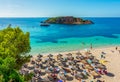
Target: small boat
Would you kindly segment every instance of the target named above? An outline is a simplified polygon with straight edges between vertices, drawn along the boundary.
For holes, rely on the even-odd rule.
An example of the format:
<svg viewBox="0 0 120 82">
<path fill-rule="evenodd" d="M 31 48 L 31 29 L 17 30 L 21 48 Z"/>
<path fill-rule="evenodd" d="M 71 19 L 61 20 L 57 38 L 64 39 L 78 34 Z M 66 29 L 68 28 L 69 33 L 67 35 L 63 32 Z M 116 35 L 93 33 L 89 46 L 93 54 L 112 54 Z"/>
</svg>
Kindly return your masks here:
<svg viewBox="0 0 120 82">
<path fill-rule="evenodd" d="M 43 23 L 39 26 L 49 26 L 51 25 L 47 23 Z"/>
</svg>

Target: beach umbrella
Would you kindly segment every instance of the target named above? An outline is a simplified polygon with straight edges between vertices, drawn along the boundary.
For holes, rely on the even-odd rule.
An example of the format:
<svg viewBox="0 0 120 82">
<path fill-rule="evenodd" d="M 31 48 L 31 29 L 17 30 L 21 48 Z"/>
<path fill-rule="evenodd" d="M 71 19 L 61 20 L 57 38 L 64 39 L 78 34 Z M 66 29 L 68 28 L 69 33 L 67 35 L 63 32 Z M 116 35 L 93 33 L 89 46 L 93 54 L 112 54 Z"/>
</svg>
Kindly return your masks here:
<svg viewBox="0 0 120 82">
<path fill-rule="evenodd" d="M 51 72 L 48 68 L 47 70 L 46 68 L 45 73 L 51 73 Z"/>
<path fill-rule="evenodd" d="M 35 76 L 34 78 L 33 76 L 31 82 L 37 82 L 35 80 Z"/>
<path fill-rule="evenodd" d="M 64 56 L 62 54 L 58 54 L 58 56 Z"/>
<path fill-rule="evenodd" d="M 77 57 L 76 55 L 76 59 L 79 59 L 80 58 L 79 54 Z"/>
<path fill-rule="evenodd" d="M 39 53 L 37 57 L 41 58 L 42 57 L 44 56 L 40 54 Z"/>
<path fill-rule="evenodd" d="M 55 67 L 56 71 L 59 72 L 60 70 L 60 68 L 59 67 Z"/>
<path fill-rule="evenodd" d="M 92 55 L 87 56 L 90 58 L 88 59 L 94 59 L 94 56 Z"/>
<path fill-rule="evenodd" d="M 88 50 L 86 53 L 85 51 L 85 54 L 87 57 L 92 54 L 92 52 L 91 54 Z"/>
<path fill-rule="evenodd" d="M 51 54 L 49 54 L 48 57 L 53 57 L 53 55 Z"/>
<path fill-rule="evenodd" d="M 107 54 L 105 52 L 101 52 L 103 54 Z"/>
<path fill-rule="evenodd" d="M 41 79 L 43 80 L 41 81 L 37 81 L 40 82 L 49 82 L 49 79 L 47 77 L 45 77 Z"/>
<path fill-rule="evenodd" d="M 55 62 L 54 65 L 55 66 L 57 66 L 59 64 Z"/>
<path fill-rule="evenodd" d="M 58 65 L 60 66 L 64 66 L 63 63 L 59 63 Z"/>
<path fill-rule="evenodd" d="M 39 62 L 43 59 L 37 58 L 36 61 Z"/>
<path fill-rule="evenodd" d="M 82 74 L 76 74 L 75 77 L 77 79 L 81 78 L 79 79 L 83 78 L 83 75 Z"/>
<path fill-rule="evenodd" d="M 65 70 L 63 69 L 65 68 L 61 69 L 60 70 L 59 75 L 62 76 L 60 75 L 64 75 Z"/>
<path fill-rule="evenodd" d="M 64 80 L 68 80 L 67 79 L 64 75 L 60 75 L 60 79 Z"/>
<path fill-rule="evenodd" d="M 79 52 L 77 52 L 76 55 L 83 55 Z"/>
<path fill-rule="evenodd" d="M 48 77 L 49 80 L 53 82 L 53 77 L 49 76 L 51 77 Z"/>
<path fill-rule="evenodd" d="M 73 64 L 73 62 L 71 61 L 69 61 L 68 64 L 69 65 Z"/>
<path fill-rule="evenodd" d="M 24 69 L 20 69 L 19 72 L 20 74 L 25 75 L 25 70 Z"/>
<path fill-rule="evenodd" d="M 30 61 L 31 64 L 35 64 L 35 61 L 33 60 Z"/>
<path fill-rule="evenodd" d="M 67 53 L 69 54 L 65 54 L 68 56 L 72 56 L 72 53 Z"/>
<path fill-rule="evenodd" d="M 92 62 L 96 63 L 99 62 L 97 59 L 93 59 Z"/>
<path fill-rule="evenodd" d="M 105 65 L 100 64 L 98 64 L 97 67 L 103 69 L 107 68 L 104 66 Z"/>
<path fill-rule="evenodd" d="M 71 64 L 74 65 L 76 63 L 73 61 L 71 61 Z"/>
<path fill-rule="evenodd" d="M 28 67 L 29 71 L 30 70 L 34 69 L 34 65 L 30 64 Z"/>
<path fill-rule="evenodd" d="M 43 80 L 41 76 L 38 77 L 38 82 L 49 82 L 44 80 L 44 78 Z"/>
<path fill-rule="evenodd" d="M 61 61 L 63 62 L 67 62 L 67 58 L 64 57 L 64 59 L 63 57 Z"/>
<path fill-rule="evenodd" d="M 79 69 L 73 66 L 71 69 L 76 70 L 77 70 Z"/>
<path fill-rule="evenodd" d="M 26 64 L 24 64 L 23 67 L 26 68 L 29 66 Z"/>
<path fill-rule="evenodd" d="M 23 73 L 23 75 L 28 75 L 29 73 L 29 71 L 28 70 L 24 70 Z"/>
<path fill-rule="evenodd" d="M 84 58 L 84 56 L 80 56 L 80 59 L 83 60 Z"/>
</svg>

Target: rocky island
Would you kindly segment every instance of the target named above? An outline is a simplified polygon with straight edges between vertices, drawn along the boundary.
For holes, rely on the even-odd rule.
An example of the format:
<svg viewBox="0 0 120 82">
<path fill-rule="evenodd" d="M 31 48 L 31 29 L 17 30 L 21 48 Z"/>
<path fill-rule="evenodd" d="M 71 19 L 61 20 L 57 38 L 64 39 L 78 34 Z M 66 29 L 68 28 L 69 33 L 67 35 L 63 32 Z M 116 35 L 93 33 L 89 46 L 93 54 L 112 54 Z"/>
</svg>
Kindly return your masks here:
<svg viewBox="0 0 120 82">
<path fill-rule="evenodd" d="M 74 17 L 72 16 L 67 16 L 63 17 L 58 17 L 48 18 L 48 19 L 44 21 L 44 23 L 57 24 L 93 24 L 93 22 L 89 20 L 84 20 L 81 18 Z"/>
</svg>

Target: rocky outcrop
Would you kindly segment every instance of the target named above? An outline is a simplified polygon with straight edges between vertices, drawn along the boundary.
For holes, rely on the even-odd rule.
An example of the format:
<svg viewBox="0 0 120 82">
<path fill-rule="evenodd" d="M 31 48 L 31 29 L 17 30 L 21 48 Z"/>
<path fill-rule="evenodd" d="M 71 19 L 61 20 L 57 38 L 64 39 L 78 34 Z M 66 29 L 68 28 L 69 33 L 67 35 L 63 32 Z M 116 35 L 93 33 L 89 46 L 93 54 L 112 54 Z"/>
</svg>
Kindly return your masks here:
<svg viewBox="0 0 120 82">
<path fill-rule="evenodd" d="M 89 20 L 84 20 L 80 18 L 78 18 L 71 16 L 67 16 L 63 17 L 56 17 L 50 18 L 43 22 L 47 23 L 58 24 L 93 24 L 93 22 Z"/>
</svg>

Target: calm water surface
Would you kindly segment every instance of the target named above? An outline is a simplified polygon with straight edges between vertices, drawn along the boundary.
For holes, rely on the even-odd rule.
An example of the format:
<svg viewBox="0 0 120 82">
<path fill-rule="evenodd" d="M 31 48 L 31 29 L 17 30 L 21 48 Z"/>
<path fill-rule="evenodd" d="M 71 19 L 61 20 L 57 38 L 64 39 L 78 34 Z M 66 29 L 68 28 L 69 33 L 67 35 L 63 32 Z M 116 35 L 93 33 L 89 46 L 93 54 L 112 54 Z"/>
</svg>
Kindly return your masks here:
<svg viewBox="0 0 120 82">
<path fill-rule="evenodd" d="M 30 32 L 31 48 L 32 46 L 31 52 L 32 54 L 39 53 L 46 53 L 61 52 L 66 51 L 77 50 L 85 48 L 89 48 L 92 43 L 93 47 L 111 46 L 115 46 L 120 45 L 120 18 L 83 18 L 86 19 L 91 20 L 96 24 L 86 25 L 72 25 L 56 24 L 52 24 L 48 27 L 46 27 L 40 26 L 40 22 L 47 19 L 48 18 L 0 18 L 0 29 L 1 29 L 5 28 L 8 24 L 12 24 L 13 27 L 18 26 L 25 32 L 29 31 Z"/>
</svg>

